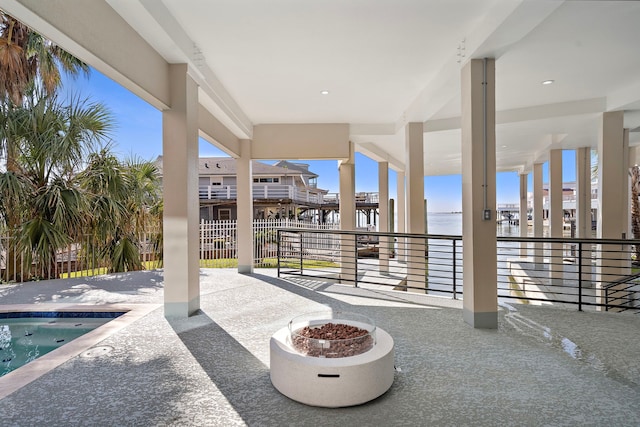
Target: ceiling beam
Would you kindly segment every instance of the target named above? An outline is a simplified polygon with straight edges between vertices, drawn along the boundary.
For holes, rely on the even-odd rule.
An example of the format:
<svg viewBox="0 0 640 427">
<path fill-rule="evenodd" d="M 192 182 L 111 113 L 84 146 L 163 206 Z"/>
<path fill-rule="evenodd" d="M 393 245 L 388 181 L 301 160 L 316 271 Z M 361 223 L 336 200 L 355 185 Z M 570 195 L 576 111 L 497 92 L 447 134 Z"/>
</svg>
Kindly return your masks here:
<svg viewBox="0 0 640 427">
<path fill-rule="evenodd" d="M 606 111 L 606 98 L 595 98 L 583 100 L 533 106 L 496 112 L 496 125 L 531 121 L 549 119 L 566 116 L 600 113 Z M 424 123 L 424 132 L 435 132 L 449 130 L 460 129 L 461 123 L 461 117 L 453 117 L 444 119 L 431 120 Z"/>
<path fill-rule="evenodd" d="M 392 155 L 375 144 L 370 142 L 363 143 L 355 143 L 355 151 L 363 154 L 373 160 L 377 162 L 387 162 L 392 169 L 396 171 L 404 171 L 405 167 L 404 162 L 400 161 L 396 157 Z"/>
<path fill-rule="evenodd" d="M 140 2 L 153 19 L 158 23 L 160 27 L 182 53 L 185 59 L 193 69 L 197 71 L 198 75 L 194 75 L 194 78 L 203 92 L 210 97 L 213 102 L 208 104 L 207 108 L 223 123 L 241 139 L 252 139 L 253 125 L 248 117 L 222 84 L 203 58 L 199 47 L 188 35 L 173 15 L 166 7 L 163 2 L 154 0 L 140 0 Z"/>
</svg>

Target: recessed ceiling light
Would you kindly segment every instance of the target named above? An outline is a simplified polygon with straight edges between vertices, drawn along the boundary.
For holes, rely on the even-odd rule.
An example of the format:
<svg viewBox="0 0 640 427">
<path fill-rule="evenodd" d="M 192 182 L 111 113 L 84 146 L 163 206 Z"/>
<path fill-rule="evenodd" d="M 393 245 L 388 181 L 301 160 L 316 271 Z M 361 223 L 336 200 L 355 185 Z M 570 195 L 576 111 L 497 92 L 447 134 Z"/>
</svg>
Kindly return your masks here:
<svg viewBox="0 0 640 427">
<path fill-rule="evenodd" d="M 327 90 L 322 90 L 320 93 L 323 95 L 328 95 L 329 93 L 329 91 Z"/>
<path fill-rule="evenodd" d="M 541 82 L 543 83 L 541 84 L 545 85 L 549 85 L 555 82 L 553 81 L 555 80 L 546 80 Z"/>
</svg>

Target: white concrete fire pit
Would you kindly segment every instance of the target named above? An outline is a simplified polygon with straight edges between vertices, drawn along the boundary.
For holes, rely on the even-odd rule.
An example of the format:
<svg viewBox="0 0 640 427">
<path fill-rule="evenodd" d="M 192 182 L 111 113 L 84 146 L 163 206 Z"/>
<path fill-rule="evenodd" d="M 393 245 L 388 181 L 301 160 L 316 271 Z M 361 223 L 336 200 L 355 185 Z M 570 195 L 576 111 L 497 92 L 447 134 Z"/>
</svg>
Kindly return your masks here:
<svg viewBox="0 0 640 427">
<path fill-rule="evenodd" d="M 276 332 L 270 340 L 270 374 L 272 383 L 279 392 L 292 399 L 308 405 L 326 407 L 341 407 L 357 405 L 367 402 L 385 393 L 394 381 L 394 345 L 392 337 L 385 331 L 376 327 L 373 321 L 367 317 L 353 313 L 328 311 L 308 314 L 291 319 L 288 326 Z"/>
</svg>

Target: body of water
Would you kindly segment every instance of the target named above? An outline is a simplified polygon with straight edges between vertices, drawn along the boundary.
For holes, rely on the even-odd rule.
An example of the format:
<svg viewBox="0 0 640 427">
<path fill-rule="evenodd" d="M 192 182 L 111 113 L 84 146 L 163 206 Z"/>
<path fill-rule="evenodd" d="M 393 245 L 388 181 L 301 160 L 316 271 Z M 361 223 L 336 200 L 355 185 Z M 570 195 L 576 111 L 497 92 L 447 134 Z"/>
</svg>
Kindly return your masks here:
<svg viewBox="0 0 640 427">
<path fill-rule="evenodd" d="M 427 220 L 428 234 L 455 235 L 462 235 L 462 213 L 427 213 Z M 497 231 L 497 236 L 510 237 L 516 237 L 520 236 L 520 227 L 517 225 L 511 225 L 506 222 L 500 224 L 496 223 Z"/>
</svg>

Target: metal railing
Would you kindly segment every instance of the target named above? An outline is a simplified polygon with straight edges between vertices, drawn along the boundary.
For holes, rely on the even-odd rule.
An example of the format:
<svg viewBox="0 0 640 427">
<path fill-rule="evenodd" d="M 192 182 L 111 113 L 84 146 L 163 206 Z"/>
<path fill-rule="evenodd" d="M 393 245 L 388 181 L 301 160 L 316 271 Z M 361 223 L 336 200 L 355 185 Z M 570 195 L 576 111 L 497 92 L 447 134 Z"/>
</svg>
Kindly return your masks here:
<svg viewBox="0 0 640 427">
<path fill-rule="evenodd" d="M 633 307 L 638 307 L 638 293 L 640 277 L 640 273 L 636 273 L 625 277 L 615 282 L 609 284 L 605 286 L 605 306 L 607 311 L 612 308 L 618 311 L 622 311 L 633 310 Z M 640 308 L 635 310 L 637 312 Z"/>
<path fill-rule="evenodd" d="M 281 229 L 278 233 L 278 276 L 296 276 L 363 287 L 424 293 L 456 299 L 463 298 L 463 256 L 461 236 L 384 233 L 361 231 L 333 231 Z M 514 301 L 539 305 L 544 304 L 574 306 L 579 310 L 591 309 L 640 312 L 640 270 L 635 263 L 635 246 L 640 244 L 640 240 L 497 237 L 496 283 L 499 301 Z M 331 247 L 315 244 L 322 241 L 335 243 Z"/>
</svg>

